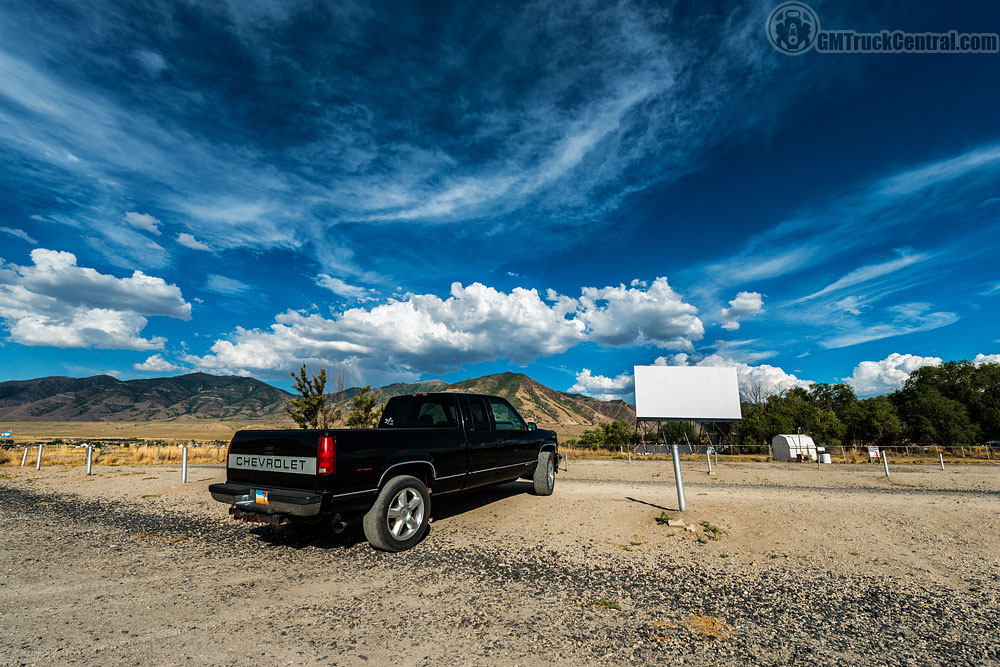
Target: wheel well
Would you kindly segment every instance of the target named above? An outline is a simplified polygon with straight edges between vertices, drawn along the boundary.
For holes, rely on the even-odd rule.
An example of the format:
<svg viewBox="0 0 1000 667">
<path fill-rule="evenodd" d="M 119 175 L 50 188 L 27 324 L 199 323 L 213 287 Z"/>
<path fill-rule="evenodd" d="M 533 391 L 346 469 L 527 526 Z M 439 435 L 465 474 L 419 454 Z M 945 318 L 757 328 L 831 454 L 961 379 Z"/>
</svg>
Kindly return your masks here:
<svg viewBox="0 0 1000 667">
<path fill-rule="evenodd" d="M 429 488 L 432 486 L 436 473 L 433 465 L 428 462 L 405 462 L 390 466 L 383 474 L 378 485 L 380 489 L 391 479 L 396 476 L 409 475 L 421 480 Z"/>
<path fill-rule="evenodd" d="M 552 451 L 554 454 L 556 451 L 556 447 L 557 447 L 555 442 L 548 441 L 542 444 L 539 450 L 540 452 L 545 451 Z"/>
</svg>

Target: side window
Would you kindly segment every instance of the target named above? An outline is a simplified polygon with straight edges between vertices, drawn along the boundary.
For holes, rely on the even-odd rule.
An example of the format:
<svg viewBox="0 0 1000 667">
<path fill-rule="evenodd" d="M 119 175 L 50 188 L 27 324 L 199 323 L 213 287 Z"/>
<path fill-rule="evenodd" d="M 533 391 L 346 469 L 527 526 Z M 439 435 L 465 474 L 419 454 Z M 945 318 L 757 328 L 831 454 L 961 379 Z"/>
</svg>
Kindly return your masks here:
<svg viewBox="0 0 1000 667">
<path fill-rule="evenodd" d="M 471 430 L 478 431 L 490 431 L 491 427 L 484 399 L 470 398 L 469 404 L 472 421 Z"/>
<path fill-rule="evenodd" d="M 526 430 L 526 425 L 512 408 L 506 403 L 497 399 L 490 399 L 490 404 L 496 425 L 497 431 Z"/>
</svg>

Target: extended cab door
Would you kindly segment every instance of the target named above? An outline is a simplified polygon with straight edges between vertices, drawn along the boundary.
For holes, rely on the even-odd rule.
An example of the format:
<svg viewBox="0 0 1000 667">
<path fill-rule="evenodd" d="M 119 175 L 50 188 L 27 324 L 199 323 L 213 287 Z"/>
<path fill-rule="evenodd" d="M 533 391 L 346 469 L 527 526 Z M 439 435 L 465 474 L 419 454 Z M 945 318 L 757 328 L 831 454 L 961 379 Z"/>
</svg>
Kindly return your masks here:
<svg viewBox="0 0 1000 667">
<path fill-rule="evenodd" d="M 528 430 L 527 425 L 512 406 L 504 399 L 490 396 L 489 401 L 497 432 L 498 449 L 498 468 L 497 479 L 517 477 L 523 470 L 522 464 L 531 464 L 537 460 L 538 450 L 537 438 L 534 432 Z"/>
<path fill-rule="evenodd" d="M 489 409 L 484 399 L 477 397 L 462 397 L 461 402 L 466 424 L 468 448 L 469 487 L 479 486 L 492 483 L 495 478 L 498 450 L 497 435 L 492 426 Z"/>
</svg>

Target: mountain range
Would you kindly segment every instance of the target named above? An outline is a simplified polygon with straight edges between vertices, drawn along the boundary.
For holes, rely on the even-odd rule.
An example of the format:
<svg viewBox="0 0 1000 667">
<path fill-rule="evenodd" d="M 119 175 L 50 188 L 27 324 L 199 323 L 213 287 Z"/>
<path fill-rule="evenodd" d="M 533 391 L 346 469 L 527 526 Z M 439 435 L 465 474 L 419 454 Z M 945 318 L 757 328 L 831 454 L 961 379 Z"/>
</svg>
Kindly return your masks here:
<svg viewBox="0 0 1000 667">
<path fill-rule="evenodd" d="M 283 407 L 294 395 L 253 378 L 192 373 L 182 376 L 121 381 L 106 374 L 85 378 L 49 377 L 0 383 L 0 421 L 151 421 L 193 419 L 223 419 L 289 421 Z M 397 395 L 440 391 L 495 394 L 508 399 L 528 421 L 571 426 L 592 426 L 615 419 L 634 420 L 634 406 L 622 401 L 603 401 L 587 396 L 556 391 L 520 373 L 507 372 L 480 377 L 451 384 L 438 380 L 393 384 L 373 389 L 379 403 Z M 358 388 L 344 391 L 344 400 L 348 403 Z"/>
</svg>

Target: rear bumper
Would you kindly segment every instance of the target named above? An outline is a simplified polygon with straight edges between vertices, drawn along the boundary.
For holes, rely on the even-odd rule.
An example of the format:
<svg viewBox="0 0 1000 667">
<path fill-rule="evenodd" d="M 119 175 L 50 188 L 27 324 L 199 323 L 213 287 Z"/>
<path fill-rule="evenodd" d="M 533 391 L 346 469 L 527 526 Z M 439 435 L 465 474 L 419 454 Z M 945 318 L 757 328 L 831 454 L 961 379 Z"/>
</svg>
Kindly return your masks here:
<svg viewBox="0 0 1000 667">
<path fill-rule="evenodd" d="M 246 486 L 242 484 L 220 483 L 208 486 L 211 496 L 217 501 L 232 505 L 242 512 L 248 514 L 300 516 L 305 517 L 318 515 L 322 507 L 322 497 L 320 493 Z M 255 503 L 255 493 L 258 489 L 268 491 L 268 505 Z"/>
</svg>

